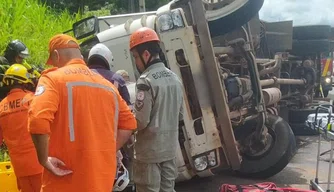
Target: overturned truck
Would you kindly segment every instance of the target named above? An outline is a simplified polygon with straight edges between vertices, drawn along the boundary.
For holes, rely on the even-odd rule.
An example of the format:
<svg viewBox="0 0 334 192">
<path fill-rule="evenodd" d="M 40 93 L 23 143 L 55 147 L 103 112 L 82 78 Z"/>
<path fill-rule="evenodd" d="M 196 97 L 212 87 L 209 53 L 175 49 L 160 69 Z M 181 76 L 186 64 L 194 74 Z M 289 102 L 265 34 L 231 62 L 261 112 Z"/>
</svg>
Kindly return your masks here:
<svg viewBox="0 0 334 192">
<path fill-rule="evenodd" d="M 180 77 L 184 86 L 184 120 L 179 126 L 179 146 L 177 154 L 177 164 L 179 173 L 178 181 L 187 180 L 195 176 L 204 177 L 213 175 L 224 170 L 230 170 L 238 175 L 256 178 L 265 178 L 273 176 L 282 170 L 289 162 L 296 152 L 296 143 L 294 134 L 289 124 L 289 120 L 286 116 L 291 109 L 308 107 L 314 104 L 313 98 L 316 74 L 312 67 L 301 65 L 296 65 L 289 60 L 289 53 L 285 51 L 292 47 L 292 24 L 288 22 L 281 25 L 291 25 L 291 29 L 286 28 L 286 32 L 279 31 L 280 27 L 272 34 L 265 30 L 272 24 L 259 21 L 258 14 L 264 0 L 225 0 L 213 3 L 205 2 L 201 0 L 175 0 L 153 12 L 141 13 L 137 14 L 86 18 L 74 24 L 73 29 L 75 37 L 79 39 L 88 38 L 81 43 L 83 54 L 86 58 L 90 49 L 96 43 L 102 43 L 109 47 L 114 54 L 114 62 L 113 71 L 124 69 L 128 71 L 132 81 L 136 80 L 139 76 L 132 57 L 129 52 L 129 38 L 132 32 L 143 26 L 152 28 L 157 32 L 161 40 L 162 56 L 164 56 L 166 65 Z M 129 87 L 133 98 L 135 90 Z M 275 37 L 275 34 L 287 34 L 282 36 Z"/>
</svg>

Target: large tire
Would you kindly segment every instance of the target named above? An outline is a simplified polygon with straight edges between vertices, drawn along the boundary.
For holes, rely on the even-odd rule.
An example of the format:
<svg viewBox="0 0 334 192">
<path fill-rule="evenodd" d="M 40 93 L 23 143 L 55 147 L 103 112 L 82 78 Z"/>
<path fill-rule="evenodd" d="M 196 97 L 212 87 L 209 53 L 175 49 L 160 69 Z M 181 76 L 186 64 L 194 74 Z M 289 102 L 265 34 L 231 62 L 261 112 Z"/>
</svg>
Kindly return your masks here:
<svg viewBox="0 0 334 192">
<path fill-rule="evenodd" d="M 301 109 L 290 109 L 288 115 L 289 113 L 289 123 L 295 136 L 302 136 L 317 135 L 317 132 L 310 128 L 305 125 L 305 121 L 306 121 L 308 116 L 311 114 L 316 112 L 317 105 L 315 105 L 307 108 Z"/>
<path fill-rule="evenodd" d="M 301 109 L 297 109 L 291 108 L 289 111 L 289 123 L 296 124 L 305 124 L 305 120 L 306 121 L 308 116 L 311 114 L 316 112 L 316 108 L 319 107 L 315 105 L 305 108 Z"/>
<path fill-rule="evenodd" d="M 266 125 L 268 129 L 268 133 L 273 136 L 273 140 L 271 148 L 262 156 L 256 157 L 251 157 L 243 154 L 243 159 L 241 164 L 241 168 L 236 172 L 239 176 L 260 179 L 264 179 L 272 176 L 278 173 L 285 168 L 295 154 L 297 150 L 295 137 L 288 123 L 278 116 L 268 114 L 268 117 Z"/>
<path fill-rule="evenodd" d="M 231 6 L 227 5 L 225 12 L 221 12 L 217 15 L 221 15 L 223 16 L 219 18 L 209 19 L 208 24 L 210 32 L 210 34 L 212 38 L 214 37 L 223 35 L 239 28 L 245 24 L 253 18 L 258 12 L 261 8 L 263 4 L 264 0 L 244 0 L 242 4 L 241 1 L 235 1 L 231 3 Z M 239 3 L 241 5 L 238 7 L 236 9 L 234 4 L 235 4 Z M 207 14 L 207 18 L 210 14 L 208 9 Z M 219 8 L 218 10 L 215 11 L 219 11 Z"/>
<path fill-rule="evenodd" d="M 306 56 L 322 52 L 328 52 L 332 49 L 333 45 L 332 41 L 327 39 L 319 39 L 315 40 L 293 40 L 292 50 L 291 53 L 298 56 Z"/>
<path fill-rule="evenodd" d="M 330 38 L 331 32 L 331 26 L 329 25 L 309 25 L 307 26 L 299 26 L 293 27 L 293 39 L 303 40 L 320 39 L 326 39 Z"/>
</svg>

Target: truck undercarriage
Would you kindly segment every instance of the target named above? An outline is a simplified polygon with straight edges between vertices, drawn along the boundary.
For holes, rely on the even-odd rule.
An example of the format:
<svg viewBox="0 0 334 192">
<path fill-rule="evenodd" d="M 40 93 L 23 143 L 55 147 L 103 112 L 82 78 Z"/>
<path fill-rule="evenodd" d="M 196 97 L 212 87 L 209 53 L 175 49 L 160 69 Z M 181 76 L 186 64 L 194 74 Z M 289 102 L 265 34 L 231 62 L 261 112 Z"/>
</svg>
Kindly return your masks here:
<svg viewBox="0 0 334 192">
<path fill-rule="evenodd" d="M 115 67 L 111 70 L 127 69 L 133 81 L 138 77 L 134 63 L 128 51 L 128 36 L 135 30 L 142 26 L 150 27 L 156 30 L 160 37 L 162 50 L 168 67 L 178 75 L 184 84 L 185 106 L 185 118 L 179 127 L 179 145 L 178 156 L 179 180 L 185 180 L 197 175 L 202 177 L 212 175 L 223 170 L 232 170 L 239 175 L 255 178 L 264 178 L 272 176 L 281 171 L 289 162 L 297 150 L 294 134 L 289 124 L 288 112 L 294 109 L 303 109 L 314 105 L 314 91 L 317 80 L 317 70 L 305 60 L 301 62 L 286 51 L 292 49 L 292 22 L 271 24 L 260 21 L 257 14 L 263 4 L 263 0 L 226 0 L 214 3 L 209 3 L 198 0 L 174 0 L 157 11 L 141 15 L 137 20 L 129 19 L 124 24 L 115 22 L 117 25 L 103 31 L 95 30 L 94 37 L 81 43 L 84 57 L 93 45 L 100 42 L 106 44 L 115 54 Z M 267 38 L 266 28 L 273 25 L 287 25 L 282 43 Z M 130 89 L 130 94 L 134 99 L 134 90 Z"/>
</svg>

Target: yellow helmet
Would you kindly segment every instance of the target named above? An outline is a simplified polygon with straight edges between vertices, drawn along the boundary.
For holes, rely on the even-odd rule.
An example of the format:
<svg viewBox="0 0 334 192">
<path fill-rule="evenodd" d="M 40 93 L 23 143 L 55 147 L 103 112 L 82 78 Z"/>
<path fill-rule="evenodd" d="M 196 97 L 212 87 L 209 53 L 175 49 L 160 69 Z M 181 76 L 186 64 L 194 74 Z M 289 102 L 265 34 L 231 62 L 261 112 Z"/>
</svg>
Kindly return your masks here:
<svg viewBox="0 0 334 192">
<path fill-rule="evenodd" d="M 4 76 L 3 81 L 6 85 L 13 85 L 15 82 L 21 84 L 25 84 L 29 83 L 33 85 L 34 85 L 33 81 L 32 80 L 33 76 L 32 74 L 28 72 L 27 68 L 25 67 L 21 64 L 13 64 L 7 69 Z"/>
</svg>

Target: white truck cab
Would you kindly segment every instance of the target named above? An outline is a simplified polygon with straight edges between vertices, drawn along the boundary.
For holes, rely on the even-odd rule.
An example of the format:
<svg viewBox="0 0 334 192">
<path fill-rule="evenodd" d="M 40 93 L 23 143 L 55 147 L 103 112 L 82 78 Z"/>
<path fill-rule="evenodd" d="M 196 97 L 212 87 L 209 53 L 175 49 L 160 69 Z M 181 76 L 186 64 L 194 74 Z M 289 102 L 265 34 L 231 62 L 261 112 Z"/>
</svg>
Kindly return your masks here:
<svg viewBox="0 0 334 192">
<path fill-rule="evenodd" d="M 227 2 L 206 3 L 199 0 L 175 0 L 160 8 L 156 12 L 138 13 L 129 15 L 107 16 L 102 18 L 92 17 L 81 20 L 73 25 L 73 30 L 76 38 L 80 39 L 90 36 L 94 36 L 82 42 L 81 46 L 84 57 L 87 57 L 90 48 L 97 43 L 104 43 L 114 54 L 114 65 L 111 70 L 115 71 L 123 69 L 129 73 L 130 81 L 135 82 L 139 75 L 136 69 L 134 61 L 129 50 L 129 37 L 136 30 L 142 27 L 148 27 L 155 30 L 160 37 L 161 45 L 166 61 L 167 66 L 179 76 L 184 85 L 184 121 L 179 127 L 179 146 L 177 152 L 177 164 L 179 173 L 177 181 L 189 180 L 196 175 L 200 177 L 205 177 L 213 175 L 223 170 L 233 170 L 241 174 L 256 177 L 269 177 L 281 171 L 287 164 L 294 154 L 295 148 L 295 140 L 288 124 L 277 116 L 264 116 L 265 108 L 262 97 L 261 86 L 252 90 L 258 93 L 257 106 L 249 107 L 250 102 L 244 101 L 247 105 L 244 111 L 229 108 L 228 92 L 224 83 L 225 76 L 219 65 L 218 59 L 214 50 L 211 38 L 220 36 L 239 28 L 255 16 L 263 4 L 263 0 L 236 0 Z M 248 123 L 235 125 L 235 120 L 242 114 L 246 120 L 260 125 L 262 138 L 265 141 L 262 148 L 256 148 L 251 155 L 240 152 L 242 143 L 251 139 L 242 139 L 237 141 L 235 130 L 239 128 L 249 132 L 253 130 Z M 252 64 L 249 69 L 253 87 L 260 84 L 256 67 Z M 249 84 L 250 80 L 228 76 L 241 88 L 244 81 Z M 278 131 L 278 136 L 285 138 L 276 143 L 272 140 L 274 134 L 266 128 Z M 128 88 L 133 100 L 135 96 L 134 84 L 130 84 Z M 220 48 L 218 52 L 233 51 L 234 47 Z M 248 49 L 247 53 L 247 62 L 256 61 L 248 56 L 252 55 Z M 100 27 L 101 23 L 113 23 L 113 26 L 105 27 Z M 258 116 L 251 115 L 252 109 Z M 236 42 L 234 46 L 240 46 Z M 270 118 L 266 122 L 265 118 Z"/>
</svg>

